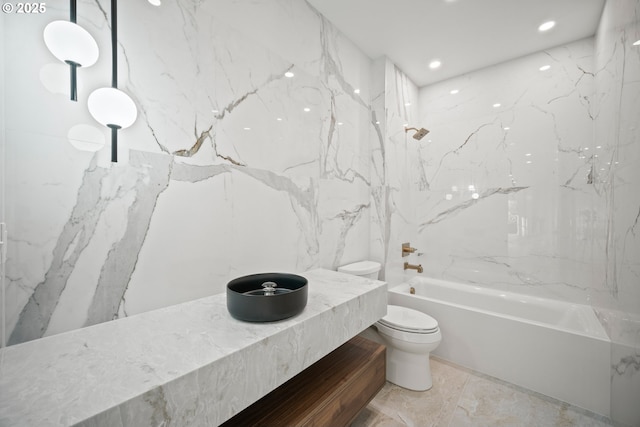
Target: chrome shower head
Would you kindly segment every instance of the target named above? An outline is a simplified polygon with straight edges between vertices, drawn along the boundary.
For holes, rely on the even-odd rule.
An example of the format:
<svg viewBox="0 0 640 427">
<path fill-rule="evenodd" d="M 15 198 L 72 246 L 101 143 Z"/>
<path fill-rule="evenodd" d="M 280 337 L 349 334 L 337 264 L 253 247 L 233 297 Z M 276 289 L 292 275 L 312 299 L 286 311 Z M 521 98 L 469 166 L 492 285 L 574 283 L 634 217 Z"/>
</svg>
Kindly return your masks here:
<svg viewBox="0 0 640 427">
<path fill-rule="evenodd" d="M 405 133 L 406 133 L 410 130 L 414 130 L 417 132 L 413 135 L 413 139 L 420 140 L 429 133 L 429 130 L 428 130 L 424 128 L 417 129 L 419 128 L 415 128 L 411 127 L 413 128 L 405 128 Z"/>
</svg>

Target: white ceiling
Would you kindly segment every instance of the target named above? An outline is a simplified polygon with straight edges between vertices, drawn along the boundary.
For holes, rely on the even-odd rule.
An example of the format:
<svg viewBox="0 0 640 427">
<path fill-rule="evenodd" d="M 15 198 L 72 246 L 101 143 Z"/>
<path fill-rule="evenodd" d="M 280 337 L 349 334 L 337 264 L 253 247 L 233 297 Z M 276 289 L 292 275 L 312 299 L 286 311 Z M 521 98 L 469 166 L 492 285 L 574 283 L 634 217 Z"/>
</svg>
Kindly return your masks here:
<svg viewBox="0 0 640 427">
<path fill-rule="evenodd" d="M 338 28 L 373 60 L 385 55 L 409 76 L 419 87 L 542 50 L 594 35 L 603 9 L 604 0 L 306 0 Z M 538 26 L 549 19 L 557 22 L 553 29 L 545 33 L 538 32 Z M 437 71 L 429 69 L 428 64 L 437 57 L 443 64 Z"/>
</svg>

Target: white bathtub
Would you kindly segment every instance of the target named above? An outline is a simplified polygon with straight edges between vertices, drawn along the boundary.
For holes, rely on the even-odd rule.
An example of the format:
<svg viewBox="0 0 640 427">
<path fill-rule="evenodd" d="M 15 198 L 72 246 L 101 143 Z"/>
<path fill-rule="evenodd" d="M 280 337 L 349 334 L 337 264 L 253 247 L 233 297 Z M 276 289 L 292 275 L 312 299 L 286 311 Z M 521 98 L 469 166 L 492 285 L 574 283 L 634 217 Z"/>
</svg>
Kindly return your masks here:
<svg viewBox="0 0 640 427">
<path fill-rule="evenodd" d="M 457 283 L 434 279 L 418 277 L 389 289 L 389 303 L 412 308 L 428 314 L 438 321 L 442 334 L 442 343 L 432 354 L 460 365 L 606 416 L 610 414 L 610 340 L 591 307 Z M 415 288 L 415 295 L 409 294 L 410 287 Z"/>
</svg>

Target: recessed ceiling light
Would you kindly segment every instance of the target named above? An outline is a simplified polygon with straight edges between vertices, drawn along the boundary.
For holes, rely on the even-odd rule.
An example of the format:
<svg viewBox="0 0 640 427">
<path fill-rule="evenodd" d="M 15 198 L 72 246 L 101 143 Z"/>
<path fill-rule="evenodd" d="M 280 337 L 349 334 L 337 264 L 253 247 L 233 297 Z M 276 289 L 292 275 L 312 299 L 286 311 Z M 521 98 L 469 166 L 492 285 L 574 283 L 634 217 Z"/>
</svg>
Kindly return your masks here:
<svg viewBox="0 0 640 427">
<path fill-rule="evenodd" d="M 408 106 L 412 105 L 411 104 L 411 102 L 407 102 L 403 105 Z"/>
<path fill-rule="evenodd" d="M 550 69 L 552 67 L 549 65 L 545 65 L 541 67 L 538 69 L 541 71 L 546 71 Z"/>
<path fill-rule="evenodd" d="M 309 112 L 312 110 L 310 108 L 306 107 L 302 110 L 304 110 L 304 112 Z"/>
<path fill-rule="evenodd" d="M 458 89 L 453 89 L 455 90 L 451 90 L 450 93 L 450 94 L 454 95 L 460 92 L 459 91 Z"/>
<path fill-rule="evenodd" d="M 360 89 L 355 89 L 354 92 L 355 94 L 359 94 L 360 93 Z"/>
<path fill-rule="evenodd" d="M 242 128 L 246 131 L 248 131 L 252 129 L 249 127 L 246 127 Z"/>
<path fill-rule="evenodd" d="M 640 40 L 638 40 L 632 44 L 635 46 L 640 46 Z"/>
<path fill-rule="evenodd" d="M 548 21 L 546 22 L 545 22 L 538 27 L 538 31 L 543 32 L 547 31 L 551 29 L 556 25 L 555 21 Z"/>
<path fill-rule="evenodd" d="M 285 77 L 290 78 L 294 77 L 295 74 L 293 72 L 289 71 L 288 71 L 284 73 Z"/>
<path fill-rule="evenodd" d="M 275 120 L 280 121 L 284 120 L 283 119 L 279 117 Z"/>
<path fill-rule="evenodd" d="M 436 69 L 440 67 L 442 63 L 440 62 L 442 61 L 435 59 L 437 60 L 432 60 L 429 64 L 429 68 L 432 69 Z"/>
<path fill-rule="evenodd" d="M 500 103 L 496 103 L 492 105 L 494 106 L 492 107 L 497 108 L 501 106 L 501 105 Z"/>
<path fill-rule="evenodd" d="M 150 4 L 156 6 L 160 6 L 161 4 L 161 0 L 148 0 Z"/>
<path fill-rule="evenodd" d="M 503 130 L 508 131 L 506 130 L 510 130 L 510 127 L 504 127 Z"/>
</svg>

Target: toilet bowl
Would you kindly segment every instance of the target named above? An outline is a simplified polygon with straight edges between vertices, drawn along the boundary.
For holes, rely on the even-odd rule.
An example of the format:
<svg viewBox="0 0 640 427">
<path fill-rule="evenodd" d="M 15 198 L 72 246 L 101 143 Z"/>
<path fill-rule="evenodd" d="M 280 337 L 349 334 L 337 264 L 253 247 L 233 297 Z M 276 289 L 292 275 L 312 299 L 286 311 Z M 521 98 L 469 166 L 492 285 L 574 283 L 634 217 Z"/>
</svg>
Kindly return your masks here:
<svg viewBox="0 0 640 427">
<path fill-rule="evenodd" d="M 387 315 L 375 323 L 375 327 L 387 347 L 386 376 L 388 381 L 405 388 L 418 391 L 424 391 L 432 388 L 432 379 L 429 360 L 430 352 L 436 349 L 441 341 L 441 334 L 436 320 L 424 313 L 404 307 L 388 305 L 387 310 Z"/>
<path fill-rule="evenodd" d="M 441 333 L 436 320 L 425 313 L 405 307 L 394 305 L 388 305 L 386 315 L 362 334 L 366 338 L 372 339 L 387 346 L 386 359 L 386 380 L 407 389 L 418 391 L 424 391 L 432 388 L 432 380 L 429 359 L 430 352 L 437 348 L 441 340 Z M 364 261 L 347 265 L 338 268 L 339 272 L 377 279 L 381 264 L 371 261 Z"/>
</svg>

